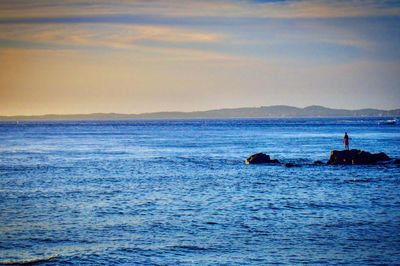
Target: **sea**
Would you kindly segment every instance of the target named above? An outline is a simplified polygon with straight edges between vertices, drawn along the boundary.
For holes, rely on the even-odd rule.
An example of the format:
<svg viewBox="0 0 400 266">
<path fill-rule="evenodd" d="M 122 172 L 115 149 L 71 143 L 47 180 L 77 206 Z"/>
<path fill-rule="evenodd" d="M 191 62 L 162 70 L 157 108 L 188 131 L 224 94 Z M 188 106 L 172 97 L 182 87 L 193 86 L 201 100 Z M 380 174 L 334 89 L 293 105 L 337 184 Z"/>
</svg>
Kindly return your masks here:
<svg viewBox="0 0 400 266">
<path fill-rule="evenodd" d="M 71 265 L 268 265 L 272 264 L 295 265 L 303 264 L 326 265 L 400 265 L 400 167 L 390 163 L 366 166 L 351 166 L 313 165 L 316 160 L 327 161 L 331 150 L 343 150 L 343 132 L 349 132 L 350 148 L 360 149 L 372 152 L 384 152 L 392 158 L 400 158 L 400 125 L 380 125 L 381 118 L 341 118 L 313 119 L 140 120 L 114 121 L 50 121 L 0 122 L 0 264 Z M 294 163 L 300 166 L 288 168 L 283 165 L 247 165 L 243 162 L 250 154 L 263 152 L 284 163 Z"/>
</svg>

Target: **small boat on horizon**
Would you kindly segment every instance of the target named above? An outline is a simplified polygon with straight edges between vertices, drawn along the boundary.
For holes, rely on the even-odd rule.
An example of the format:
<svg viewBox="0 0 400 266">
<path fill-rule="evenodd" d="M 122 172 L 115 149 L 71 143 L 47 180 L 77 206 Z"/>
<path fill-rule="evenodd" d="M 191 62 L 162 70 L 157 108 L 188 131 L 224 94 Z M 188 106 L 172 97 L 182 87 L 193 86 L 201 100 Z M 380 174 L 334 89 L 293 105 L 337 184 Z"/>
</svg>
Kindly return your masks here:
<svg viewBox="0 0 400 266">
<path fill-rule="evenodd" d="M 392 119 L 384 121 L 379 122 L 380 125 L 393 125 L 397 123 L 397 119 L 393 118 L 395 119 Z"/>
</svg>

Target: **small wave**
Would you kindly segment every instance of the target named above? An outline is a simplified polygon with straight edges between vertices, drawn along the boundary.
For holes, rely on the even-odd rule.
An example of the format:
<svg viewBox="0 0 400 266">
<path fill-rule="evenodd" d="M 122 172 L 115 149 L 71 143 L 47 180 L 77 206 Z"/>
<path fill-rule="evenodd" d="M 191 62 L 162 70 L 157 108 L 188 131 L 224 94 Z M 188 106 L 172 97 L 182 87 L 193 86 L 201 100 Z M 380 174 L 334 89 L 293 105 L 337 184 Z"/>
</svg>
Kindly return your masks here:
<svg viewBox="0 0 400 266">
<path fill-rule="evenodd" d="M 361 179 L 352 179 L 344 180 L 344 183 L 367 183 L 374 182 L 374 180 L 370 178 L 365 178 Z"/>
<path fill-rule="evenodd" d="M 36 258 L 21 260 L 14 260 L 4 261 L 0 261 L 0 265 L 32 265 L 49 261 L 56 259 L 60 255 L 53 255 L 55 256 L 51 256 L 40 258 Z"/>
<path fill-rule="evenodd" d="M 176 249 L 191 250 L 207 250 L 207 248 L 197 246 L 187 245 L 174 245 L 176 246 L 172 246 L 169 248 Z"/>
</svg>

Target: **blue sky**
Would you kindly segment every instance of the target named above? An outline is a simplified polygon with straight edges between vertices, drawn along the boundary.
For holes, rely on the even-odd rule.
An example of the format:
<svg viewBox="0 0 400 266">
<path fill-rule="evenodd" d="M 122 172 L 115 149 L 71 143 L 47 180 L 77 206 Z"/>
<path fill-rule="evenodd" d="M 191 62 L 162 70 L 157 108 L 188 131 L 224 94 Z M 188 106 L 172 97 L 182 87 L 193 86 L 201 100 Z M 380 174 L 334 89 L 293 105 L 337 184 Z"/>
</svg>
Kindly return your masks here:
<svg viewBox="0 0 400 266">
<path fill-rule="evenodd" d="M 185 111 L 219 108 L 284 104 L 299 106 L 318 104 L 332 107 L 353 109 L 368 107 L 391 109 L 400 108 L 400 3 L 396 1 L 232 1 L 225 0 L 217 1 L 158 1 L 118 1 L 111 4 L 106 1 L 4 1 L 0 2 L 0 96 L 0 114 L 86 113 L 93 112 L 116 112 L 131 113 L 180 110 Z"/>
</svg>

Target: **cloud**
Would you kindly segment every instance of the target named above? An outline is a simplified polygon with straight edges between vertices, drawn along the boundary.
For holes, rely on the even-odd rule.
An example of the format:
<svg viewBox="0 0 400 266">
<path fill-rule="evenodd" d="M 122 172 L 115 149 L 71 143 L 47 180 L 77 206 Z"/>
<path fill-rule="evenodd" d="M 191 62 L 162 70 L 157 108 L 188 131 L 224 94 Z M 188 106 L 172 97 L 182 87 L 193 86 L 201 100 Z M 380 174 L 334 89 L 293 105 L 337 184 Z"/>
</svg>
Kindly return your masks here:
<svg viewBox="0 0 400 266">
<path fill-rule="evenodd" d="M 223 41 L 224 37 L 222 34 L 211 33 L 203 31 L 162 26 L 140 25 L 89 24 L 69 25 L 50 24 L 42 25 L 33 25 L 20 24 L 16 25 L 0 25 L 0 39 L 6 40 L 58 45 L 87 46 L 119 48 L 132 48 L 138 46 L 139 43 L 145 41 L 155 41 L 169 43 L 211 43 Z"/>
<path fill-rule="evenodd" d="M 335 1 L 309 0 L 289 1 L 202 0 L 171 1 L 151 0 L 121 0 L 111 3 L 102 0 L 96 1 L 26 1 L 0 1 L 0 46 L 63 49 L 109 48 L 116 49 L 136 49 L 145 47 L 149 49 L 182 50 L 218 54 L 224 57 L 228 53 L 236 55 L 257 56 L 284 55 L 309 57 L 311 52 L 331 56 L 333 51 L 346 57 L 350 54 L 359 55 L 361 51 L 373 53 L 386 50 L 390 43 L 396 43 L 399 36 L 395 29 L 400 23 L 386 20 L 400 15 L 400 5 L 393 1 L 375 1 L 369 0 Z M 395 39 L 390 41 L 391 35 Z M 368 19 L 373 22 L 368 24 Z"/>
<path fill-rule="evenodd" d="M 46 1 L 2 0 L 0 4 L 0 103 L 0 113 L 35 113 L 58 112 L 62 113 L 107 111 L 114 112 L 139 112 L 163 110 L 187 110 L 275 104 L 307 105 L 316 103 L 334 106 L 339 103 L 354 107 L 362 106 L 398 106 L 400 23 L 400 5 L 393 1 L 343 1 L 301 0 L 297 1 L 227 0 L 156 0 L 76 1 Z"/>
<path fill-rule="evenodd" d="M 394 17 L 374 17 L 380 15 L 396 15 L 400 6 L 390 1 L 322 1 L 318 0 L 302 1 L 246 1 L 242 0 L 196 1 L 158 1 L 126 1 L 122 0 L 112 4 L 105 1 L 80 1 L 72 0 L 63 2 L 45 1 L 0 1 L 0 8 L 0 40 L 0 47 L 55 49 L 111 50 L 125 50 L 138 54 L 146 54 L 149 60 L 153 60 L 152 53 L 173 60 L 193 60 L 214 61 L 222 60 L 237 61 L 238 58 L 250 60 L 287 60 L 318 63 L 340 63 L 363 58 L 399 58 L 399 20 Z"/>
<path fill-rule="evenodd" d="M 150 1 L 146 0 L 122 0 L 110 2 L 102 0 L 96 1 L 80 1 L 76 0 L 64 1 L 59 2 L 55 1 L 0 1 L 0 16 L 3 20 L 12 19 L 23 19 L 27 17 L 35 18 L 42 17 L 54 17 L 89 16 L 105 16 L 128 15 L 152 16 L 179 17 L 187 18 L 192 17 L 228 17 L 277 18 L 323 18 L 385 16 L 400 16 L 400 5 L 395 1 L 388 1 L 360 0 L 344 1 L 334 0 L 330 1 L 318 0 L 280 1 L 268 1 L 212 0 L 184 0 L 186 1 L 174 0 L 167 1 L 159 0 L 154 0 Z"/>
</svg>

